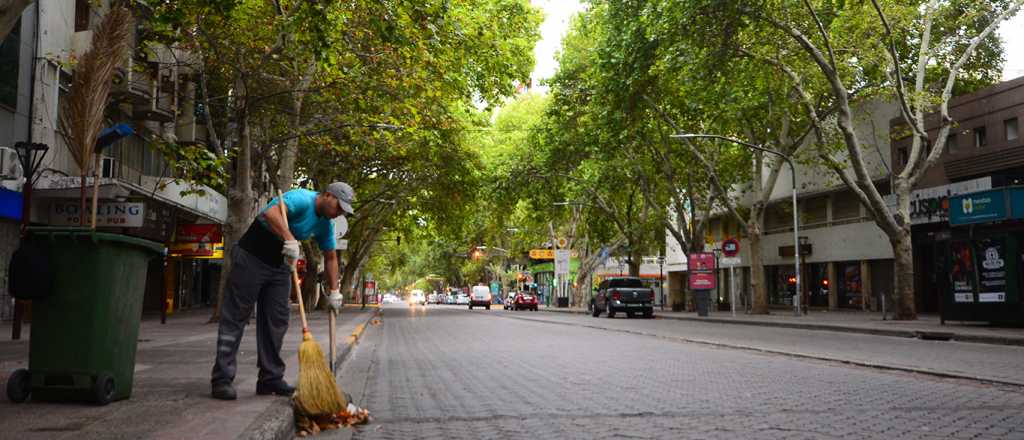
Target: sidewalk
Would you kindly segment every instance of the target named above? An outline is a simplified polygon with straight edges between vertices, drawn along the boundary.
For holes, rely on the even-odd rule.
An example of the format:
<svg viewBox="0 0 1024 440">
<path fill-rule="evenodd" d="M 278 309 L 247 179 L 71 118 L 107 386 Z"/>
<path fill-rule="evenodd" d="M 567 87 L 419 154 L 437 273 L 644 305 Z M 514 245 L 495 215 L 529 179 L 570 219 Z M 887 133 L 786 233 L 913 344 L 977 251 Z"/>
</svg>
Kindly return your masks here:
<svg viewBox="0 0 1024 440">
<path fill-rule="evenodd" d="M 13 404 L 4 397 L 0 398 L 0 438 L 37 439 L 74 439 L 119 438 L 175 439 L 294 438 L 293 418 L 289 398 L 255 395 L 257 370 L 255 321 L 247 326 L 238 357 L 238 371 L 235 386 L 238 393 L 238 401 L 221 401 L 210 398 L 210 376 L 215 348 L 217 325 L 207 323 L 210 309 L 173 314 L 163 326 L 156 317 L 143 319 L 140 330 L 132 398 L 102 407 L 85 404 L 32 402 Z M 0 383 L 6 383 L 7 376 L 17 368 L 28 368 L 30 328 L 26 328 L 20 341 L 10 341 L 10 324 L 0 325 Z M 346 308 L 337 319 L 338 355 L 342 359 L 348 352 L 350 335 L 359 332 L 375 313 L 376 309 L 361 310 L 358 306 Z M 298 371 L 297 349 L 301 341 L 301 326 L 295 306 L 282 354 L 287 363 L 286 380 L 295 385 Z M 309 316 L 311 331 L 325 352 L 329 354 L 327 313 L 315 312 Z"/>
<path fill-rule="evenodd" d="M 734 318 L 730 311 L 714 311 L 707 317 L 699 317 L 696 313 L 663 311 L 655 307 L 655 318 L 661 319 L 687 320 L 726 324 L 781 327 L 801 329 L 846 332 L 887 336 L 915 338 L 936 338 L 978 343 L 1024 346 L 1024 328 L 996 327 L 983 323 L 948 321 L 942 326 L 937 315 L 920 315 L 917 321 L 904 321 L 882 320 L 880 313 L 874 312 L 842 311 L 812 311 L 807 315 L 797 317 L 789 310 L 774 310 L 768 315 L 748 315 L 738 310 Z M 550 312 L 588 314 L 588 310 L 577 308 L 558 308 L 541 306 L 540 310 Z"/>
</svg>

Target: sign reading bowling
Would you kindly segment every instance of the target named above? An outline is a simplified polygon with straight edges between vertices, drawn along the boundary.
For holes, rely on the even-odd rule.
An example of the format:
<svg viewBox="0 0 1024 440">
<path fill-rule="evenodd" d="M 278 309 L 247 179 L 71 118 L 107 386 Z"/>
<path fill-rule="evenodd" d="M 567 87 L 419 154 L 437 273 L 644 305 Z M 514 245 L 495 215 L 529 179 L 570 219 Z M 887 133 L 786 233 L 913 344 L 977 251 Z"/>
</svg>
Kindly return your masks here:
<svg viewBox="0 0 1024 440">
<path fill-rule="evenodd" d="M 144 203 L 138 202 L 117 202 L 113 203 L 98 203 L 96 227 L 115 227 L 138 228 L 142 227 L 144 222 Z M 80 222 L 79 201 L 63 202 L 58 201 L 51 204 L 50 215 L 50 224 L 56 226 L 78 226 Z M 88 208 L 84 214 L 87 224 L 92 212 Z"/>
</svg>

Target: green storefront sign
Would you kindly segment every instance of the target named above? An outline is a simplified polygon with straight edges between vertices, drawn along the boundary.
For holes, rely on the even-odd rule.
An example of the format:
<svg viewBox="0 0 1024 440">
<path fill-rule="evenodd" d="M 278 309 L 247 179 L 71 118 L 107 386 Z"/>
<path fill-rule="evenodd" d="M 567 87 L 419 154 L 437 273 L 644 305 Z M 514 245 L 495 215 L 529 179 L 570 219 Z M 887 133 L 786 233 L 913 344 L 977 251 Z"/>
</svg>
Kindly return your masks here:
<svg viewBox="0 0 1024 440">
<path fill-rule="evenodd" d="M 976 193 L 954 196 L 949 199 L 949 221 L 951 225 L 961 225 L 992 222 L 1009 218 L 1010 211 L 1008 205 L 1007 189 L 996 189 Z M 1019 214 L 1024 214 L 1021 210 Z"/>
</svg>

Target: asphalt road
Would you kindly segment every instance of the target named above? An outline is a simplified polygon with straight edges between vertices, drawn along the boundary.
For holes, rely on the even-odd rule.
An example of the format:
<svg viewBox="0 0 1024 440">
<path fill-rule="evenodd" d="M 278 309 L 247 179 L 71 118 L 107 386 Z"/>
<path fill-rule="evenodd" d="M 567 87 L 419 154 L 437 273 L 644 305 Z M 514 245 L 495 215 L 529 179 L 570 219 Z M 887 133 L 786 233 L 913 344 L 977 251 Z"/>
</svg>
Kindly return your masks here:
<svg viewBox="0 0 1024 440">
<path fill-rule="evenodd" d="M 394 305 L 385 307 L 382 324 L 369 330 L 342 373 L 342 385 L 375 416 L 374 423 L 354 431 L 353 438 L 537 439 L 663 438 L 898 439 L 1024 439 L 1024 388 L 856 366 L 848 364 L 686 342 L 652 334 L 693 325 L 721 330 L 724 325 L 650 320 L 613 320 L 541 313 L 474 310 L 450 306 L 409 307 Z M 851 350 L 864 357 L 863 345 L 886 347 L 887 354 L 906 341 L 893 338 L 785 329 L 820 342 L 802 348 L 813 351 L 818 346 L 842 346 L 847 336 L 867 337 Z M 734 326 L 749 334 L 748 343 L 780 337 L 757 326 Z"/>
</svg>

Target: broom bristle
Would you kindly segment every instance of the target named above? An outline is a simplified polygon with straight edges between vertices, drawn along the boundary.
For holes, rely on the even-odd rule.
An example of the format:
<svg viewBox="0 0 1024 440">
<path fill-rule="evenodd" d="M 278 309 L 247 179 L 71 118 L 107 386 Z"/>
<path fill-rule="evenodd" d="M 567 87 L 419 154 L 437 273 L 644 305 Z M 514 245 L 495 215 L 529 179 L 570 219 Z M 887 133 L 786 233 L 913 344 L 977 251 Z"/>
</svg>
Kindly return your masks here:
<svg viewBox="0 0 1024 440">
<path fill-rule="evenodd" d="M 326 359 L 320 346 L 314 341 L 309 333 L 305 332 L 298 352 L 299 358 L 299 377 L 297 390 L 294 399 L 295 405 L 305 415 L 317 415 L 336 414 L 344 410 L 348 405 L 333 375 L 327 365 Z"/>
</svg>

